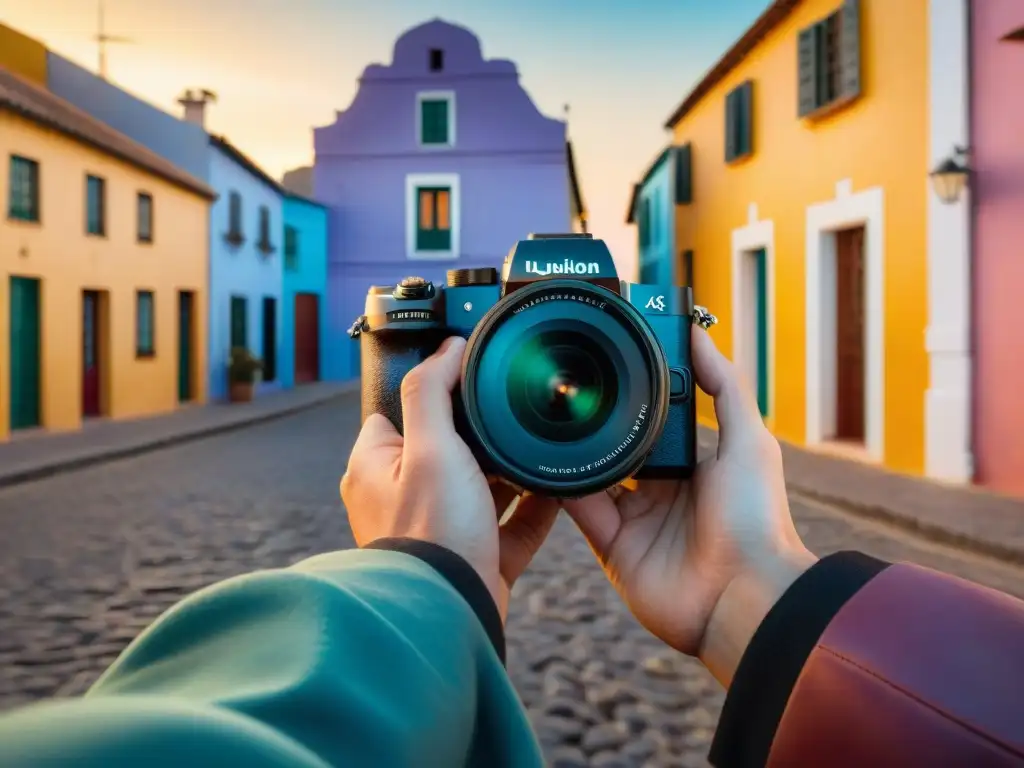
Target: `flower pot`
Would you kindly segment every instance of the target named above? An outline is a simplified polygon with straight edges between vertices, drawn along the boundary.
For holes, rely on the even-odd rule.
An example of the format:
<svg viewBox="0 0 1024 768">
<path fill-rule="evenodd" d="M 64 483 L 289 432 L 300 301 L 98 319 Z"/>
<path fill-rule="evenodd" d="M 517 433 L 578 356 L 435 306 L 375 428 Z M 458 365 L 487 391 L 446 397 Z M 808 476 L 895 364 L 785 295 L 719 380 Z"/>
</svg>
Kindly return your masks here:
<svg viewBox="0 0 1024 768">
<path fill-rule="evenodd" d="M 230 402 L 250 402 L 253 398 L 254 386 L 254 382 L 230 382 L 229 396 Z"/>
</svg>

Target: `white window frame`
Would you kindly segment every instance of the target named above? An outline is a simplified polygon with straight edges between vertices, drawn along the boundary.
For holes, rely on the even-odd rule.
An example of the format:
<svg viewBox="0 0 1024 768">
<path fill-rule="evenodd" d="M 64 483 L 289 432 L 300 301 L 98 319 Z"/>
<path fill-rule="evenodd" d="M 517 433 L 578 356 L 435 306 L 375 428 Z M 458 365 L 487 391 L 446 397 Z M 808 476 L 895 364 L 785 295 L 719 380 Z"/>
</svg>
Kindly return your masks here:
<svg viewBox="0 0 1024 768">
<path fill-rule="evenodd" d="M 406 179 L 406 253 L 408 260 L 441 261 L 450 261 L 460 258 L 460 237 L 461 211 L 460 178 L 458 174 L 407 174 Z M 417 214 L 418 192 L 419 187 L 446 187 L 450 190 L 449 213 L 450 217 L 451 247 L 448 251 L 430 250 L 417 250 L 417 239 L 418 219 Z"/>
<path fill-rule="evenodd" d="M 446 90 L 444 91 L 424 91 L 416 93 L 415 108 L 415 119 L 416 143 L 419 148 L 427 150 L 443 150 L 453 148 L 456 143 L 456 95 L 454 90 Z M 423 144 L 422 139 L 422 102 L 427 101 L 436 101 L 442 100 L 447 102 L 448 114 L 448 141 L 443 144 Z"/>
</svg>

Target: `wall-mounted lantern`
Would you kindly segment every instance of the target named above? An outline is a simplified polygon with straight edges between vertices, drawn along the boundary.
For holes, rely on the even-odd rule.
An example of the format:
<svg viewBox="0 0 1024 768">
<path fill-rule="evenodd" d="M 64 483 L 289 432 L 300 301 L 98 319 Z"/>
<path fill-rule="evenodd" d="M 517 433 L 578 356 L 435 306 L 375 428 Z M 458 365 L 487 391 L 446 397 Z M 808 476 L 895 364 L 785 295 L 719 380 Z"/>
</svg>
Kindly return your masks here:
<svg viewBox="0 0 1024 768">
<path fill-rule="evenodd" d="M 958 201 L 971 173 L 968 164 L 968 148 L 956 146 L 952 155 L 944 160 L 929 174 L 934 190 L 943 203 L 951 204 Z"/>
</svg>

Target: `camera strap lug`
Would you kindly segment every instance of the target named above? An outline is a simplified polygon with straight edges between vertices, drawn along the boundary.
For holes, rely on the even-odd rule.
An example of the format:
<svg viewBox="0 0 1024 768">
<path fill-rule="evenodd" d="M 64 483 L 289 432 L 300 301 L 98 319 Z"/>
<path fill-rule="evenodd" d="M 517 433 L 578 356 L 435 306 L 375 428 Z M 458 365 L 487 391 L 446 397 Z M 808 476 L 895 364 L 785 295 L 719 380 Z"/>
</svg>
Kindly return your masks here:
<svg viewBox="0 0 1024 768">
<path fill-rule="evenodd" d="M 359 316 L 348 330 L 347 334 L 351 339 L 355 339 L 360 336 L 362 332 L 368 330 L 367 317 L 364 315 Z"/>
<path fill-rule="evenodd" d="M 695 305 L 692 315 L 694 322 L 706 330 L 711 326 L 717 324 L 718 320 L 716 316 L 710 313 L 706 307 Z"/>
</svg>

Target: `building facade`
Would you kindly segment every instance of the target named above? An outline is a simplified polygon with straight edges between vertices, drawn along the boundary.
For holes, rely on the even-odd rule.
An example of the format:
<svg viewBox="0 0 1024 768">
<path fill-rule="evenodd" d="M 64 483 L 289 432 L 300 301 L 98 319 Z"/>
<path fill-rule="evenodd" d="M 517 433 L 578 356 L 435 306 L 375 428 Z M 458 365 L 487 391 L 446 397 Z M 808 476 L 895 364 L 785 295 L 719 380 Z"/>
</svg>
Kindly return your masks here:
<svg viewBox="0 0 1024 768">
<path fill-rule="evenodd" d="M 436 19 L 405 32 L 395 43 L 392 63 L 366 66 L 353 102 L 329 125 L 315 129 L 314 197 L 330 207 L 328 273 L 329 319 L 328 345 L 336 358 L 330 369 L 358 376 L 358 345 L 345 341 L 345 332 L 362 312 L 369 286 L 393 283 L 412 273 L 444 285 L 447 269 L 499 266 L 514 243 L 532 232 L 566 232 L 583 225 L 572 221 L 574 211 L 583 212 L 582 201 L 573 198 L 578 185 L 571 177 L 565 122 L 542 115 L 521 85 L 513 61 L 484 59 L 477 36 L 463 28 Z"/>
<path fill-rule="evenodd" d="M 973 172 L 967 198 L 961 205 L 973 204 L 973 321 L 976 364 L 973 380 L 974 400 L 974 447 L 978 482 L 999 491 L 1024 496 L 1024 412 L 1018 395 L 1024 386 L 1020 329 L 1024 322 L 1024 264 L 1020 257 L 1024 239 L 1024 100 L 1021 96 L 1021 84 L 1024 80 L 1024 4 L 1011 0 L 975 0 L 971 5 L 971 107 L 969 159 Z"/>
<path fill-rule="evenodd" d="M 776 0 L 676 109 L 668 122 L 676 146 L 690 146 L 691 201 L 676 207 L 676 254 L 692 251 L 694 292 L 721 320 L 715 336 L 756 385 L 767 425 L 781 438 L 907 472 L 961 482 L 971 479 L 970 421 L 969 288 L 963 279 L 969 264 L 966 205 L 941 203 L 928 184 L 929 170 L 966 138 L 965 59 L 967 25 L 962 3 L 943 0 Z M 698 411 L 702 422 L 714 423 L 712 404 L 701 394 Z"/>
<path fill-rule="evenodd" d="M 14 431 L 39 427 L 55 431 L 76 429 L 89 417 L 128 418 L 165 413 L 186 402 L 206 400 L 206 335 L 208 210 L 213 193 L 207 185 L 105 125 L 75 109 L 47 90 L 0 66 L 0 152 L 4 173 L 0 187 L 0 308 L 0 440 Z"/>
<path fill-rule="evenodd" d="M 627 214 L 627 223 L 637 225 L 637 281 L 643 283 L 684 284 L 689 286 L 692 277 L 689 270 L 692 262 L 690 253 L 675 254 L 675 205 L 690 203 L 691 191 L 687 185 L 691 177 L 689 166 L 691 147 L 687 145 L 682 147 L 671 146 L 664 149 L 646 171 L 640 182 L 634 185 Z"/>
<path fill-rule="evenodd" d="M 211 400 L 227 399 L 229 386 L 228 367 L 232 349 L 246 348 L 263 362 L 261 377 L 256 390 L 258 394 L 281 388 L 281 360 L 292 359 L 291 340 L 283 334 L 282 306 L 283 284 L 283 191 L 277 183 L 223 137 L 211 137 L 210 185 L 220 193 L 211 210 L 210 276 L 209 387 Z"/>
<path fill-rule="evenodd" d="M 290 342 L 283 346 L 280 370 L 281 384 L 285 387 L 327 379 L 342 378 L 340 374 L 326 368 L 331 357 L 322 353 L 322 340 L 327 338 L 326 288 L 327 282 L 327 228 L 328 212 L 325 207 L 296 193 L 286 192 L 283 201 L 284 232 L 282 242 L 283 287 L 282 306 L 282 337 Z"/>
</svg>

